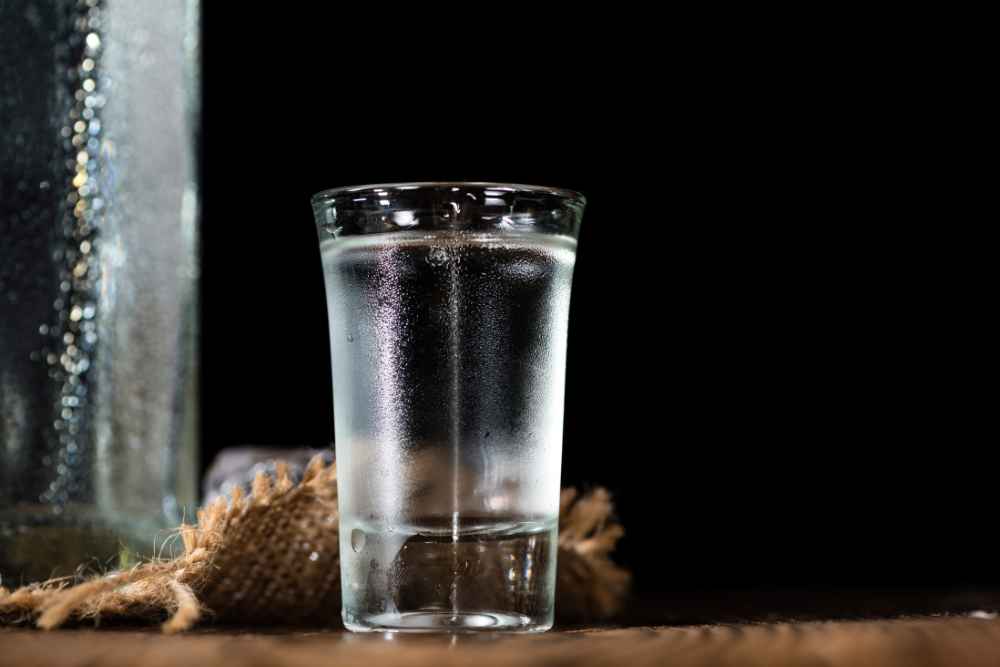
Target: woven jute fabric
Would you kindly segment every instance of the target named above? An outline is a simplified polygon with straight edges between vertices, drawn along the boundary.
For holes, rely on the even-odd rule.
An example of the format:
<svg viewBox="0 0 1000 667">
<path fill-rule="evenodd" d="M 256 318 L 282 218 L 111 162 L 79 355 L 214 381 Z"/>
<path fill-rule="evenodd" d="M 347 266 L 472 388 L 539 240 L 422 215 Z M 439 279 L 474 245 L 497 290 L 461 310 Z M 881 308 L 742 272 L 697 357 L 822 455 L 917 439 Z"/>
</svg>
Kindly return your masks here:
<svg viewBox="0 0 1000 667">
<path fill-rule="evenodd" d="M 126 571 L 114 572 L 79 583 L 61 579 L 19 588 L 12 592 L 0 587 L 0 622 L 8 624 L 34 624 L 43 629 L 51 629 L 72 621 L 161 621 L 164 633 L 186 630 L 203 619 L 246 625 L 294 624 L 329 625 L 339 624 L 340 586 L 336 465 L 317 456 L 310 462 L 300 482 L 292 483 L 287 466 L 279 462 L 274 476 L 258 473 L 248 495 L 238 486 L 230 496 L 216 499 L 197 512 L 197 525 L 181 525 L 176 532 L 183 545 L 183 554 L 174 559 L 149 561 Z M 585 622 L 612 617 L 623 605 L 630 575 L 609 558 L 624 529 L 611 519 L 613 509 L 608 492 L 599 488 L 581 496 L 573 489 L 564 489 L 561 500 L 556 610 L 561 622 Z"/>
</svg>

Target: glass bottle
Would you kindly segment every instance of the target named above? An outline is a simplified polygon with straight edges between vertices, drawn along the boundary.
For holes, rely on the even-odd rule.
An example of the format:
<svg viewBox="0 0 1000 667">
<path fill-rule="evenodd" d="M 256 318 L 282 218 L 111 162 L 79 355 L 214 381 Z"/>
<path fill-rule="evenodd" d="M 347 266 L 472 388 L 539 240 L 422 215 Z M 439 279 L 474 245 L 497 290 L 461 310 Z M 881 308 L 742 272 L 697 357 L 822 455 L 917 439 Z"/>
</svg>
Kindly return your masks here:
<svg viewBox="0 0 1000 667">
<path fill-rule="evenodd" d="M 196 383 L 197 233 L 198 2 L 190 0 L 42 0 L 0 3 L 0 574 L 6 587 L 75 572 L 79 564 L 96 571 L 127 564 L 138 554 L 148 555 L 169 529 L 191 514 L 196 492 L 197 390 Z"/>
</svg>

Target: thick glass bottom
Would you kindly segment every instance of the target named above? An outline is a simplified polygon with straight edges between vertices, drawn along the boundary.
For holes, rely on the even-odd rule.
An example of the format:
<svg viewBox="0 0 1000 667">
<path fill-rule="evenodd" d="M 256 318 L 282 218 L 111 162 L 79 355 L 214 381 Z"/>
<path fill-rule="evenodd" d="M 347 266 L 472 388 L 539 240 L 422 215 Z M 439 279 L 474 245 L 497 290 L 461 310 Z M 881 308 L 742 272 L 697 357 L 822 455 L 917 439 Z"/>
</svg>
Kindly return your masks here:
<svg viewBox="0 0 1000 667">
<path fill-rule="evenodd" d="M 0 583 L 9 588 L 57 577 L 102 573 L 131 566 L 141 559 L 156 555 L 167 557 L 174 555 L 173 550 L 162 548 L 169 531 L 165 519 L 136 518 L 121 514 L 109 517 L 88 506 L 67 505 L 56 515 L 50 507 L 22 507 L 9 511 L 0 511 Z"/>
<path fill-rule="evenodd" d="M 461 632 L 484 631 L 535 632 L 547 630 L 552 622 L 558 538 L 557 519 L 482 518 L 468 517 L 450 522 L 429 519 L 386 527 L 378 522 L 341 521 L 341 547 L 343 618 L 348 629 L 364 631 L 416 631 Z"/>
<path fill-rule="evenodd" d="M 428 609 L 393 614 L 389 613 L 360 616 L 354 616 L 348 612 L 344 611 L 344 624 L 349 630 L 359 632 L 441 632 L 452 633 L 490 631 L 524 633 L 543 632 L 551 628 L 552 624 L 551 620 L 533 619 L 527 616 L 493 611 L 471 612 L 457 612 L 441 609 Z"/>
</svg>

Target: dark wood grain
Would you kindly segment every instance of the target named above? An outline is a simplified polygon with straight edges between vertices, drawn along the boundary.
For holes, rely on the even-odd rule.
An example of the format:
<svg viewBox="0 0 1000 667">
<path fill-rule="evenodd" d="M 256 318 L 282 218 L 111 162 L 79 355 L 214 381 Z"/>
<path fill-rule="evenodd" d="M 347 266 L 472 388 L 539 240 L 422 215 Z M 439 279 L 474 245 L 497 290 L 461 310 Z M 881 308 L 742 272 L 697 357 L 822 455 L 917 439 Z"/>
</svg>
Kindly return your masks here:
<svg viewBox="0 0 1000 667">
<path fill-rule="evenodd" d="M 307 665 L 412 665 L 497 667 L 515 665 L 617 666 L 640 667 L 647 665 L 697 666 L 754 665 L 946 666 L 1000 665 L 1000 619 L 970 616 L 926 617 L 894 620 L 752 624 L 668 627 L 591 628 L 553 632 L 534 636 L 417 636 L 357 635 L 335 630 L 262 633 L 227 630 L 201 631 L 179 636 L 164 636 L 156 632 L 83 629 L 44 633 L 32 630 L 0 630 L 0 665 L 75 667 L 87 665 L 153 667 L 208 665 L 249 667 L 256 665 L 294 666 Z"/>
</svg>

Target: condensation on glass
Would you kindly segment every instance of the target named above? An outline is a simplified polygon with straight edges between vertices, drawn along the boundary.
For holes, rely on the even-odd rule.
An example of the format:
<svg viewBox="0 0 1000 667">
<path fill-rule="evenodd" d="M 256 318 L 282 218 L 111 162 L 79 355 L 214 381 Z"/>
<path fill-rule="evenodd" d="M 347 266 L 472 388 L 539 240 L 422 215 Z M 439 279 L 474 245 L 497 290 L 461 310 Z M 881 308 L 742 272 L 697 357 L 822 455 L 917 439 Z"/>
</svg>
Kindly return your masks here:
<svg viewBox="0 0 1000 667">
<path fill-rule="evenodd" d="M 542 631 L 552 625 L 556 564 L 567 325 L 577 235 L 585 201 L 578 193 L 542 187 L 480 183 L 415 183 L 338 189 L 319 194 L 313 200 L 326 285 L 332 354 L 344 623 L 351 630 Z"/>
<path fill-rule="evenodd" d="M 74 572 L 78 565 L 100 570 L 125 564 L 139 554 L 149 556 L 166 529 L 189 515 L 195 499 L 196 413 L 195 337 L 196 329 L 196 129 L 198 106 L 198 3 L 193 0 L 40 0 L 0 3 L 0 575 L 5 586 Z"/>
</svg>

